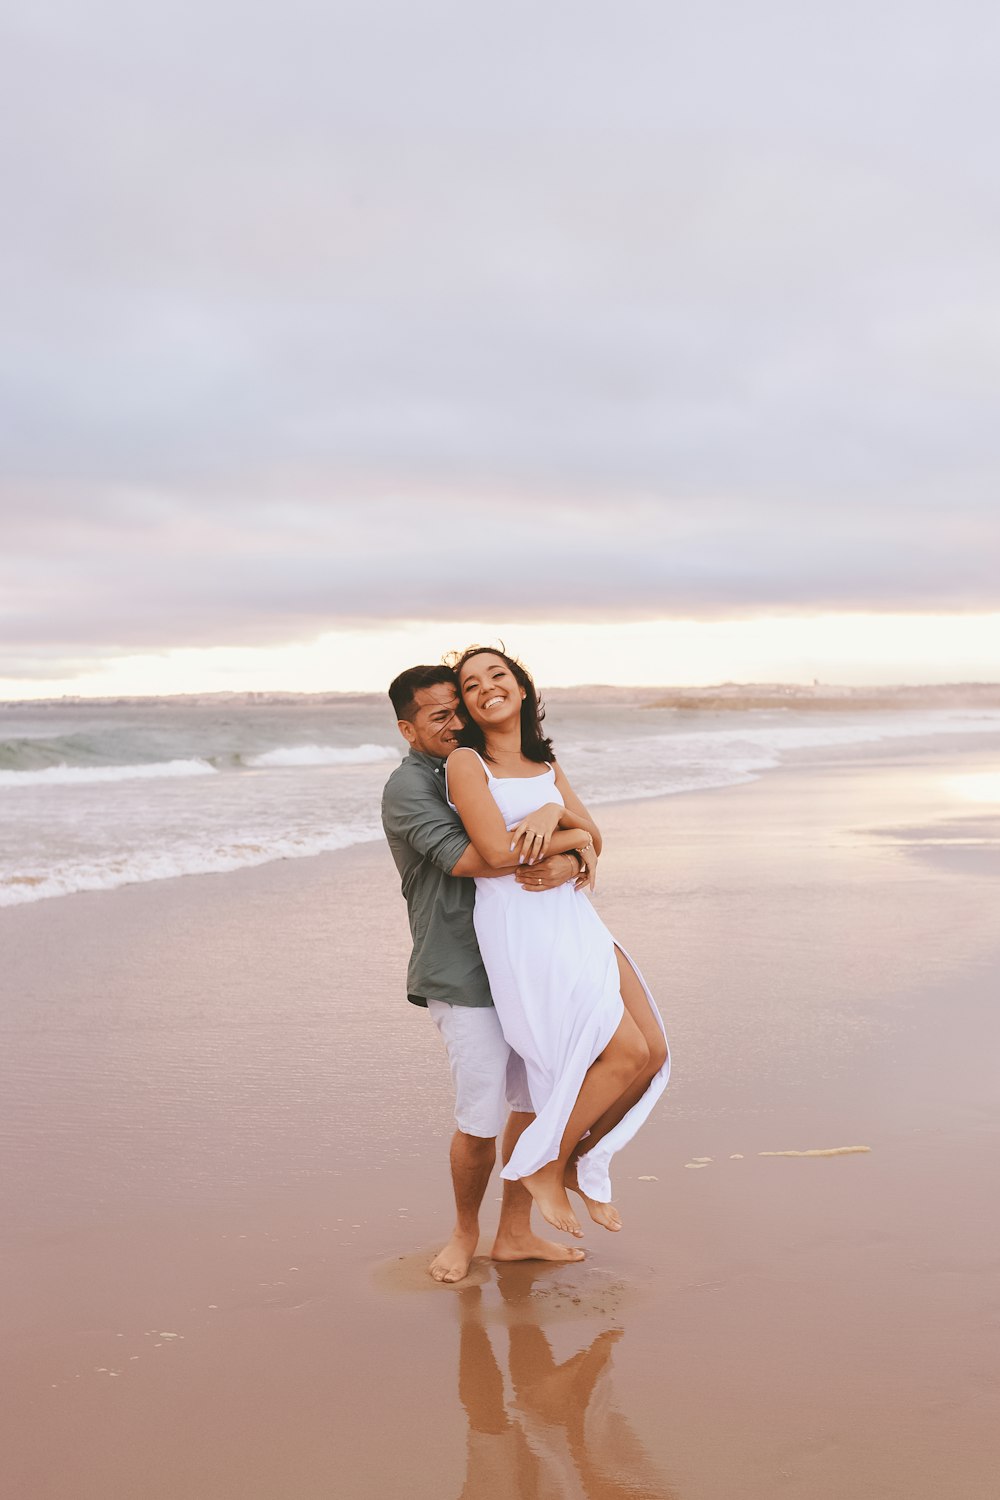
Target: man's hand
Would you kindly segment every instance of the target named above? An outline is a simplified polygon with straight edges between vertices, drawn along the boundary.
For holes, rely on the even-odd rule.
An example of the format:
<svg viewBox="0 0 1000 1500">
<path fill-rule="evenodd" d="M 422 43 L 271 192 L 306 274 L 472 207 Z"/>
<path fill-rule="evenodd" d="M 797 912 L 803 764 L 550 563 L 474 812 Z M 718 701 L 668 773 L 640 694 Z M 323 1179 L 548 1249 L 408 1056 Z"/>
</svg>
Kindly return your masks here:
<svg viewBox="0 0 1000 1500">
<path fill-rule="evenodd" d="M 572 854 L 557 854 L 537 861 L 532 865 L 520 865 L 514 873 L 516 881 L 524 890 L 536 892 L 553 889 L 577 878 L 581 872 L 578 860 Z"/>
</svg>

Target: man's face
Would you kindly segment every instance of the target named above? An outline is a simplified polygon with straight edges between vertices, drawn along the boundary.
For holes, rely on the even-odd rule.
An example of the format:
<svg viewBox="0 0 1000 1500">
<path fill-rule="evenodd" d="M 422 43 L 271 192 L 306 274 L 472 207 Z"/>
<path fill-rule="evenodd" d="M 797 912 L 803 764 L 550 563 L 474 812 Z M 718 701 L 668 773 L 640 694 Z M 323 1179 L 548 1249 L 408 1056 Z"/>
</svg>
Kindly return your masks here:
<svg viewBox="0 0 1000 1500">
<path fill-rule="evenodd" d="M 440 683 L 416 691 L 411 719 L 398 721 L 400 730 L 407 742 L 415 749 L 431 756 L 446 758 L 456 744 L 456 735 L 461 722 L 457 713 L 459 696 L 451 683 Z"/>
</svg>

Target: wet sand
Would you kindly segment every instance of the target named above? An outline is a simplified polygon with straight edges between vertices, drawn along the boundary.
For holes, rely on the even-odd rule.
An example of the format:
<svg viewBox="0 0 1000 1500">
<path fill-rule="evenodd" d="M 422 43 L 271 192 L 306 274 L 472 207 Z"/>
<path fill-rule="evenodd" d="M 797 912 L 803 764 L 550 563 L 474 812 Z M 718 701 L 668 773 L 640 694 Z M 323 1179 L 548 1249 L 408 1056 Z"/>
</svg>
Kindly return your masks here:
<svg viewBox="0 0 1000 1500">
<path fill-rule="evenodd" d="M 988 739 L 814 754 L 807 763 L 738 788 L 601 809 L 607 844 L 597 901 L 604 918 L 641 964 L 669 1023 L 675 1074 L 657 1113 L 616 1167 L 623 1234 L 587 1233 L 588 1262 L 576 1267 L 492 1266 L 483 1252 L 464 1288 L 436 1287 L 423 1271 L 448 1219 L 449 1076 L 433 1027 L 404 1000 L 406 918 L 387 853 L 380 845 L 218 877 L 195 877 L 0 911 L 0 1148 L 3 1154 L 0 1487 L 20 1500 L 141 1496 L 146 1500 L 269 1500 L 555 1496 L 919 1500 L 995 1500 L 1000 1464 L 1000 1207 L 995 1189 L 1000 1113 L 1000 803 L 964 801 L 961 776 L 996 774 L 1000 744 Z"/>
</svg>

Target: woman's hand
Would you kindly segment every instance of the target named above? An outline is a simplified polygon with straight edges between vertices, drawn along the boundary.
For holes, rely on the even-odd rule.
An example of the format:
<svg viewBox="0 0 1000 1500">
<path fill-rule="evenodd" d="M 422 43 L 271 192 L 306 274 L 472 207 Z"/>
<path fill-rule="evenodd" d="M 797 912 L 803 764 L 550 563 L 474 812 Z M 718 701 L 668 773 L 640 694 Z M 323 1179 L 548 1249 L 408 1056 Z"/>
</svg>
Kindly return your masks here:
<svg viewBox="0 0 1000 1500">
<path fill-rule="evenodd" d="M 537 860 L 545 857 L 552 836 L 558 827 L 565 810 L 561 804 L 549 803 L 527 815 L 511 832 L 511 853 L 516 852 L 520 842 L 519 861 L 531 865 Z"/>
<path fill-rule="evenodd" d="M 598 856 L 594 844 L 591 842 L 579 847 L 577 851 L 582 863 L 582 867 L 574 885 L 577 890 L 589 889 L 593 891 L 596 885 L 596 877 L 598 861 Z"/>
</svg>

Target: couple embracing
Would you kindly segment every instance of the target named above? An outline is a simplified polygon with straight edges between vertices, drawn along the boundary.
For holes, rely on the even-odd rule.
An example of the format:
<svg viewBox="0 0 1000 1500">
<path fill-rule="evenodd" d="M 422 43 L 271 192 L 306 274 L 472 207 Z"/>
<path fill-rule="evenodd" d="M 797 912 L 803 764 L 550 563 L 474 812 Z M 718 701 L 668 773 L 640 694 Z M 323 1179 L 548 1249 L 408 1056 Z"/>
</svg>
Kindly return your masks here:
<svg viewBox="0 0 1000 1500">
<path fill-rule="evenodd" d="M 640 1127 L 668 1081 L 669 1055 L 662 1021 L 641 974 L 601 922 L 589 899 L 601 848 L 601 832 L 573 790 L 542 729 L 543 714 L 532 678 L 522 665 L 502 651 L 472 646 L 450 666 L 414 666 L 394 679 L 388 692 L 410 753 L 385 784 L 382 820 L 407 903 L 413 946 L 408 973 L 408 999 L 428 1009 L 446 1044 L 456 1095 L 456 1127 L 450 1153 L 457 1222 L 452 1237 L 430 1265 L 435 1280 L 453 1282 L 465 1278 L 479 1238 L 479 1210 L 495 1162 L 497 1137 L 502 1133 L 503 1198 L 494 1259 L 581 1260 L 583 1251 L 535 1236 L 530 1222 L 533 1203 L 550 1226 L 578 1238 L 583 1234 L 568 1193 L 578 1195 L 593 1221 L 615 1232 L 622 1222 L 611 1201 L 610 1160 Z"/>
</svg>

